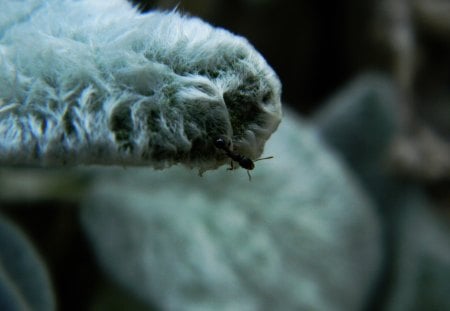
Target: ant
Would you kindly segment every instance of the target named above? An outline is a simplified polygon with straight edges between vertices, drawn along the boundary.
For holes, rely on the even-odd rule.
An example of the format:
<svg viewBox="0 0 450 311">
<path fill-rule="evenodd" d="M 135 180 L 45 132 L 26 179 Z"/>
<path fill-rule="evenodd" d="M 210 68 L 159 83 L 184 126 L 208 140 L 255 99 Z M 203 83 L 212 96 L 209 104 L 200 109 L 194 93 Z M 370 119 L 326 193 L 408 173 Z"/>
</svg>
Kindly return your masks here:
<svg viewBox="0 0 450 311">
<path fill-rule="evenodd" d="M 230 169 L 228 170 L 232 170 L 234 169 L 233 162 L 234 161 L 238 163 L 241 167 L 247 170 L 248 178 L 249 176 L 249 181 L 251 181 L 251 176 L 249 171 L 254 169 L 255 167 L 254 161 L 255 162 L 261 160 L 270 159 L 274 157 L 272 156 L 267 157 L 254 160 L 252 160 L 245 156 L 230 150 L 229 146 L 223 138 L 219 138 L 214 141 L 214 143 L 215 147 L 224 151 L 227 156 L 232 160 Z"/>
</svg>

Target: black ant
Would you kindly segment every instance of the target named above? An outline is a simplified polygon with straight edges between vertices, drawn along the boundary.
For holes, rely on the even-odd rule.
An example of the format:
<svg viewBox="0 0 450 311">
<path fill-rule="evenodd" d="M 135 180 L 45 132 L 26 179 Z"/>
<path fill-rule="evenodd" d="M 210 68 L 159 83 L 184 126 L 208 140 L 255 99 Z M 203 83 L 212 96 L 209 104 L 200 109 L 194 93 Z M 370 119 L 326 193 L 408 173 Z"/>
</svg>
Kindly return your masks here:
<svg viewBox="0 0 450 311">
<path fill-rule="evenodd" d="M 249 176 L 249 181 L 251 181 L 251 176 L 249 171 L 254 169 L 255 167 L 254 161 L 255 162 L 261 160 L 270 159 L 274 157 L 272 156 L 267 157 L 263 158 L 260 158 L 255 160 L 251 160 L 251 159 L 238 153 L 232 151 L 229 147 L 224 138 L 219 138 L 214 141 L 214 143 L 215 147 L 224 151 L 229 158 L 231 158 L 232 162 L 231 162 L 229 170 L 233 170 L 234 169 L 233 162 L 234 161 L 238 163 L 241 167 L 247 170 L 248 178 Z"/>
</svg>

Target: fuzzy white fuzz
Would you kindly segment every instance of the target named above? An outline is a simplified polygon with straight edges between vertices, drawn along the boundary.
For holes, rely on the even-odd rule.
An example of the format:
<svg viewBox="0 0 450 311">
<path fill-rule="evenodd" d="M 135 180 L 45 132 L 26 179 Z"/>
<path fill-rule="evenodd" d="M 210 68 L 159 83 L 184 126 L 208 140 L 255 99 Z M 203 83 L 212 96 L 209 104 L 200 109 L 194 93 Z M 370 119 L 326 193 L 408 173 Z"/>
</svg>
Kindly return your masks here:
<svg viewBox="0 0 450 311">
<path fill-rule="evenodd" d="M 254 159 L 262 153 L 265 142 L 276 129 L 281 119 L 280 84 L 276 75 L 263 58 L 246 40 L 225 30 L 212 27 L 197 18 L 184 17 L 175 12 L 140 14 L 124 0 L 103 1 L 99 0 L 50 0 L 46 1 L 26 0 L 6 0 L 0 4 L 0 83 L 0 163 L 21 165 L 108 164 L 148 165 L 161 168 L 180 163 L 203 170 L 215 168 L 229 161 L 223 151 L 215 148 L 213 141 L 222 135 L 229 138 L 235 151 Z"/>
</svg>

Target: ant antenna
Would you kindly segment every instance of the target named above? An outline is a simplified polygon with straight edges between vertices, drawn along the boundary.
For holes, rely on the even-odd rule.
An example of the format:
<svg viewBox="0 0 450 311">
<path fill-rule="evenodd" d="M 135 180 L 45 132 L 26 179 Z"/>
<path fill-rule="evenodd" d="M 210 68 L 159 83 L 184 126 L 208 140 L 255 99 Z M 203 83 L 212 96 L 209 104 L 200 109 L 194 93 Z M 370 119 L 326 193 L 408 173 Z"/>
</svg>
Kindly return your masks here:
<svg viewBox="0 0 450 311">
<path fill-rule="evenodd" d="M 255 160 L 252 161 L 255 162 L 262 160 L 271 159 L 275 157 L 272 156 L 267 156 L 269 157 L 259 158 Z M 251 181 L 251 177 L 250 170 L 248 169 L 246 169 L 249 179 L 249 181 Z"/>
<path fill-rule="evenodd" d="M 262 160 L 271 159 L 272 159 L 275 157 L 273 156 L 267 156 L 269 157 L 259 158 L 255 160 L 252 161 L 254 162 Z"/>
</svg>

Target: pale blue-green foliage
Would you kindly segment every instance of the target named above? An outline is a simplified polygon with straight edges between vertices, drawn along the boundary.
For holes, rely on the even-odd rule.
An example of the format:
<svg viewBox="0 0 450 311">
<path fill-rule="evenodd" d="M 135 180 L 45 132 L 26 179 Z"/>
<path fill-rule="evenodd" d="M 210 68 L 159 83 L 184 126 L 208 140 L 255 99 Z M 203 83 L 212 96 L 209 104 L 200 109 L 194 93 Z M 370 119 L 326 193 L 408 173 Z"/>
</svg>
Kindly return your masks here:
<svg viewBox="0 0 450 311">
<path fill-rule="evenodd" d="M 446 214 L 435 207 L 419 188 L 411 186 L 400 188 L 401 192 L 391 195 L 392 203 L 384 207 L 393 209 L 389 221 L 392 225 L 390 238 L 392 253 L 391 277 L 392 281 L 386 302 L 386 310 L 393 311 L 449 310 L 450 310 L 450 300 L 448 294 L 450 290 L 450 222 Z"/>
<path fill-rule="evenodd" d="M 340 156 L 357 175 L 370 193 L 381 206 L 392 204 L 392 197 L 401 192 L 400 185 L 394 179 L 387 175 L 389 163 L 389 150 L 394 139 L 399 132 L 400 126 L 400 113 L 397 102 L 399 96 L 391 79 L 384 75 L 375 73 L 368 73 L 358 77 L 343 87 L 336 95 L 332 97 L 314 117 L 313 121 L 322 139 L 329 145 L 338 152 Z"/>
<path fill-rule="evenodd" d="M 26 310 L 49 311 L 55 309 L 55 302 L 52 289 L 47 271 L 40 257 L 23 233 L 0 214 L 0 310 L 5 311 L 22 311 Z"/>
<path fill-rule="evenodd" d="M 384 155 L 399 127 L 399 113 L 396 101 L 398 97 L 393 83 L 387 76 L 380 74 L 367 74 L 359 77 L 345 86 L 335 95 L 322 106 L 325 107 L 315 115 L 314 123 L 328 144 L 339 150 L 348 162 L 357 169 L 362 166 L 369 165 Z"/>
<path fill-rule="evenodd" d="M 450 221 L 431 203 L 419 185 L 406 179 L 399 179 L 390 168 L 389 161 L 390 149 L 395 138 L 399 134 L 401 117 L 398 105 L 399 95 L 396 91 L 395 85 L 387 76 L 369 73 L 355 79 L 330 100 L 314 119 L 321 138 L 335 150 L 360 179 L 362 185 L 373 197 L 384 223 L 384 245 L 389 251 L 385 260 L 384 274 L 380 274 L 380 280 L 390 281 L 378 288 L 386 298 L 385 302 L 377 299 L 377 303 L 389 311 L 449 310 L 450 304 L 448 297 L 450 290 Z"/>
<path fill-rule="evenodd" d="M 100 179 L 85 202 L 82 215 L 84 227 L 102 266 L 113 278 L 145 301 L 153 303 L 166 310 L 360 310 L 366 302 L 377 274 L 381 256 L 378 221 L 370 202 L 351 177 L 318 140 L 314 132 L 289 113 L 267 146 L 267 155 L 274 155 L 275 159 L 257 162 L 250 183 L 244 170 L 207 172 L 201 179 L 180 169 L 167 170 L 163 173 L 130 170 L 111 173 Z"/>
<path fill-rule="evenodd" d="M 13 26 L 13 25 L 27 20 L 34 11 L 38 9 L 45 3 L 41 0 L 8 0 L 6 1 L 2 1 L 1 5 L 0 16 L 0 39 L 3 35 L 5 30 Z"/>
</svg>

